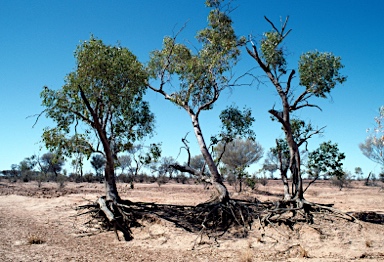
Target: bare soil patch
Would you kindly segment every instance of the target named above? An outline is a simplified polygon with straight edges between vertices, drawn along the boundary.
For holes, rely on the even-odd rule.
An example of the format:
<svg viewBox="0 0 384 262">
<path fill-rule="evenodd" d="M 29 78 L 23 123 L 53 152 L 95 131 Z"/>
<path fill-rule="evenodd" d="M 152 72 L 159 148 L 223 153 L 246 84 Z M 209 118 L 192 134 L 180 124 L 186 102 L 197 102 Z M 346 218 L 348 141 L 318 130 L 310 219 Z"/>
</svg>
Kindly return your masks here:
<svg viewBox="0 0 384 262">
<path fill-rule="evenodd" d="M 326 218 L 318 224 L 309 225 L 305 224 L 295 226 L 293 231 L 283 225 L 260 228 L 256 222 L 246 238 L 236 237 L 235 231 L 225 235 L 216 242 L 204 236 L 193 251 L 191 250 L 198 234 L 188 232 L 165 220 L 141 221 L 141 226 L 132 228 L 134 239 L 128 242 L 118 241 L 112 230 L 95 235 L 84 227 L 83 223 L 87 221 L 86 217 L 71 217 L 77 213 L 75 207 L 95 200 L 104 194 L 103 184 L 68 183 L 61 190 L 56 183 L 43 183 L 40 189 L 35 182 L 25 183 L 10 183 L 0 180 L 0 261 L 245 261 L 299 261 L 303 260 L 322 261 L 384 261 L 384 223 L 371 223 L 363 222 L 353 223 L 332 217 Z M 384 191 L 377 187 L 365 187 L 362 182 L 353 182 L 350 188 L 339 190 L 326 181 L 320 181 L 309 188 L 306 197 L 309 201 L 326 204 L 334 204 L 335 208 L 356 214 L 384 214 Z M 137 202 L 152 202 L 164 204 L 172 204 L 195 205 L 209 199 L 211 192 L 200 185 L 186 185 L 171 183 L 160 186 L 156 184 L 136 184 L 133 190 L 129 188 L 129 184 L 117 184 L 122 198 Z M 276 200 L 280 198 L 281 186 L 279 181 L 269 181 L 265 187 L 259 186 L 257 191 L 247 191 L 239 195 L 232 191 L 231 196 L 235 198 L 267 200 Z"/>
</svg>

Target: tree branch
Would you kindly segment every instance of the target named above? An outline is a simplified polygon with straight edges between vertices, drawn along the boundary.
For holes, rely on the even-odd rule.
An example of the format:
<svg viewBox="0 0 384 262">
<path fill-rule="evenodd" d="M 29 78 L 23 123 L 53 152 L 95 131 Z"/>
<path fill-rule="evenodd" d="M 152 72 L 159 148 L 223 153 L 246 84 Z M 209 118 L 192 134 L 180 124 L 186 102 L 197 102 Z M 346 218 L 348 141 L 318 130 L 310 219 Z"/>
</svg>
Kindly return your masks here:
<svg viewBox="0 0 384 262">
<path fill-rule="evenodd" d="M 318 134 L 322 134 L 323 133 L 323 129 L 324 129 L 327 127 L 325 126 L 321 128 L 312 132 L 303 138 L 301 139 L 300 140 L 297 144 L 298 148 L 299 147 L 314 135 Z"/>
<path fill-rule="evenodd" d="M 285 92 L 285 93 L 287 96 L 290 90 L 291 84 L 291 83 L 295 73 L 295 70 L 292 70 L 288 78 L 286 91 Z"/>
</svg>

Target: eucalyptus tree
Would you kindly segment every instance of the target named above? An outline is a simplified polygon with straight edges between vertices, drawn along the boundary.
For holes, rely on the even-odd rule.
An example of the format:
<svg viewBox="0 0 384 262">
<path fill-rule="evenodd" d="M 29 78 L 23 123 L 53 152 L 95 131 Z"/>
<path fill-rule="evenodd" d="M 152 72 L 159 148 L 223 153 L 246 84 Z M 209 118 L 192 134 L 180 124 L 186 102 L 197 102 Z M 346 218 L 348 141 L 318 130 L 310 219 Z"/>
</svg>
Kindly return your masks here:
<svg viewBox="0 0 384 262">
<path fill-rule="evenodd" d="M 277 110 L 274 106 L 268 112 L 280 123 L 285 134 L 285 139 L 288 145 L 290 154 L 289 167 L 292 177 L 294 187 L 294 191 L 291 198 L 299 201 L 304 199 L 302 181 L 300 169 L 301 163 L 299 147 L 294 135 L 291 122 L 292 114 L 297 111 L 304 108 L 321 108 L 309 101 L 313 98 L 327 98 L 328 95 L 338 83 L 342 83 L 347 79 L 339 72 L 343 67 L 340 58 L 329 52 L 310 51 L 301 55 L 298 63 L 299 81 L 298 85 L 302 87 L 301 91 L 292 87 L 296 71 L 287 69 L 287 52 L 283 45 L 285 39 L 291 31 L 286 29 L 288 17 L 279 30 L 270 20 L 266 18 L 267 22 L 271 25 L 272 30 L 265 33 L 260 43 L 260 47 L 257 46 L 251 38 L 251 48 L 246 47 L 248 54 L 255 60 L 257 64 L 266 75 L 274 87 L 281 101 L 281 108 Z"/>
<path fill-rule="evenodd" d="M 101 153 L 106 160 L 105 171 L 105 181 L 106 199 L 116 201 L 120 199 L 116 188 L 115 169 L 115 162 L 119 153 L 129 150 L 134 142 L 152 133 L 154 116 L 150 111 L 148 103 L 143 100 L 146 89 L 146 83 L 148 76 L 144 67 L 128 49 L 118 46 L 106 45 L 100 40 L 92 36 L 89 41 L 82 42 L 75 50 L 76 68 L 66 76 L 64 85 L 60 89 L 56 90 L 45 87 L 41 93 L 42 104 L 45 108 L 45 115 L 54 121 L 56 127 L 48 127 L 44 129 L 43 140 L 48 149 L 57 151 L 67 156 L 81 152 L 89 158 L 93 153 Z"/>
<path fill-rule="evenodd" d="M 163 49 L 152 51 L 148 68 L 151 78 L 158 80 L 159 84 L 155 86 L 148 82 L 149 88 L 158 93 L 171 102 L 184 110 L 190 117 L 195 135 L 202 155 L 203 156 L 211 176 L 210 180 L 217 192 L 217 196 L 210 202 L 226 202 L 229 198 L 228 191 L 223 183 L 223 179 L 211 154 L 204 137 L 200 124 L 200 116 L 203 111 L 211 110 L 216 102 L 219 98 L 222 91 L 231 86 L 231 77 L 229 73 L 233 65 L 236 64 L 240 51 L 238 47 L 244 42 L 244 39 L 237 39 L 232 25 L 232 21 L 226 12 L 221 10 L 221 1 L 206 1 L 207 7 L 212 8 L 208 16 L 208 26 L 204 29 L 198 32 L 196 38 L 202 47 L 195 53 L 185 45 L 176 42 L 176 37 L 165 37 L 163 41 Z M 197 175 L 200 173 L 190 168 L 178 166 L 180 171 L 187 171 Z M 178 81 L 172 82 L 172 79 L 178 79 Z"/>
</svg>

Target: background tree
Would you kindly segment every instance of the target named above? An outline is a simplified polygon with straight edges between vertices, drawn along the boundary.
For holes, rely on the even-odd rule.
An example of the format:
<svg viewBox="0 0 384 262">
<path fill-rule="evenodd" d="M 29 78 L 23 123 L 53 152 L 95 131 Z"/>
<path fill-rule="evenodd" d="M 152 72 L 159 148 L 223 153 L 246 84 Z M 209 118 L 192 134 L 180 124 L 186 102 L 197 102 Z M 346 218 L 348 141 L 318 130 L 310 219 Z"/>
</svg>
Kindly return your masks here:
<svg viewBox="0 0 384 262">
<path fill-rule="evenodd" d="M 288 145 L 288 144 L 285 139 L 276 139 L 275 142 L 276 142 L 276 146 L 272 148 L 270 148 L 269 158 L 272 162 L 276 164 L 278 169 L 280 172 L 281 179 L 283 183 L 283 188 L 284 200 L 288 200 L 292 198 L 290 193 L 288 179 L 288 175 L 287 175 L 289 167 L 290 159 L 290 151 Z"/>
<path fill-rule="evenodd" d="M 299 85 L 305 89 L 295 97 L 296 90 L 292 90 L 292 81 L 296 73 L 294 70 L 287 71 L 286 51 L 282 45 L 285 39 L 291 30 L 286 31 L 288 17 L 279 30 L 270 20 L 266 18 L 267 22 L 272 26 L 272 30 L 265 33 L 263 38 L 260 43 L 260 49 L 258 49 L 255 43 L 251 40 L 252 49 L 247 48 L 247 52 L 257 63 L 266 75 L 275 88 L 281 100 L 281 109 L 272 108 L 268 111 L 282 126 L 289 149 L 290 154 L 289 169 L 291 173 L 294 189 L 292 193 L 292 198 L 299 201 L 304 199 L 302 181 L 300 169 L 301 163 L 299 146 L 292 131 L 291 114 L 300 109 L 308 107 L 314 107 L 319 108 L 318 106 L 309 102 L 309 98 L 316 97 L 325 98 L 338 83 L 343 83 L 347 78 L 338 72 L 343 68 L 340 57 L 335 56 L 331 53 L 323 53 L 316 51 L 307 52 L 301 55 L 298 64 L 299 70 Z"/>
<path fill-rule="evenodd" d="M 177 163 L 175 159 L 172 157 L 164 157 L 160 158 L 158 167 L 156 169 L 157 173 L 158 171 L 159 176 L 166 176 L 168 173 L 168 177 L 170 180 L 174 178 L 173 176 L 178 174 L 178 170 L 173 167 L 174 164 Z"/>
<path fill-rule="evenodd" d="M 153 164 L 156 163 L 161 156 L 161 151 L 160 144 L 152 144 L 148 147 L 141 144 L 137 144 L 132 147 L 128 152 L 130 154 L 131 160 L 128 167 L 130 173 L 133 177 L 137 177 L 142 169 L 145 167 L 148 167 Z"/>
<path fill-rule="evenodd" d="M 40 171 L 46 175 L 50 173 L 52 173 L 57 177 L 58 175 L 65 163 L 64 157 L 63 157 L 57 153 L 48 152 L 48 153 L 43 154 L 39 159 L 38 157 L 37 163 L 40 167 Z"/>
<path fill-rule="evenodd" d="M 205 5 L 212 8 L 208 16 L 208 27 L 198 32 L 196 37 L 201 46 L 196 54 L 185 45 L 176 43 L 176 37 L 165 37 L 163 43 L 163 49 L 151 52 L 151 58 L 148 67 L 151 77 L 160 81 L 158 88 L 149 84 L 149 88 L 162 95 L 168 100 L 186 111 L 191 119 L 193 128 L 201 153 L 204 158 L 211 176 L 211 181 L 218 194 L 211 202 L 226 202 L 229 198 L 228 191 L 223 183 L 223 179 L 217 167 L 206 143 L 201 128 L 199 118 L 202 111 L 211 110 L 218 99 L 222 91 L 230 86 L 230 76 L 226 75 L 236 62 L 240 52 L 238 47 L 244 40 L 239 40 L 235 35 L 230 17 L 220 9 L 220 1 L 207 1 Z M 182 172 L 186 171 L 199 175 L 199 173 L 191 168 L 180 165 L 176 167 Z M 171 82 L 174 77 L 178 77 L 178 89 L 173 88 L 177 85 L 171 85 Z M 170 92 L 165 90 L 168 87 L 173 87 Z"/>
<path fill-rule="evenodd" d="M 355 169 L 355 173 L 357 177 L 357 180 L 361 180 L 363 175 L 363 171 L 362 171 L 361 167 L 356 167 Z"/>
<path fill-rule="evenodd" d="M 100 154 L 96 154 L 92 156 L 91 159 L 90 163 L 91 165 L 94 169 L 97 177 L 101 176 L 100 171 L 105 165 L 106 162 L 104 157 Z"/>
<path fill-rule="evenodd" d="M 10 171 L 12 178 L 12 182 L 16 182 L 20 175 L 19 166 L 16 164 L 12 164 L 11 167 L 11 173 Z"/>
<path fill-rule="evenodd" d="M 244 179 L 246 175 L 245 169 L 251 165 L 258 162 L 263 156 L 264 151 L 261 145 L 257 142 L 253 140 L 249 139 L 242 139 L 238 138 L 226 144 L 226 142 L 221 142 L 215 147 L 216 155 L 221 156 L 221 160 L 224 164 L 229 172 L 231 172 L 236 175 L 239 182 L 239 188 L 238 192 L 242 192 L 242 184 Z"/>
<path fill-rule="evenodd" d="M 204 158 L 203 155 L 199 154 L 200 155 L 196 155 L 192 157 L 191 157 L 189 165 L 188 163 L 184 164 L 187 165 L 188 165 L 193 169 L 197 171 L 197 172 L 202 174 L 206 172 L 206 163 Z"/>
<path fill-rule="evenodd" d="M 372 129 L 368 129 L 369 135 L 366 139 L 364 143 L 360 143 L 359 146 L 360 149 L 365 156 L 371 160 L 379 164 L 384 169 L 384 105 L 379 110 L 379 116 L 375 117 L 375 127 Z"/>
<path fill-rule="evenodd" d="M 317 149 L 313 151 L 308 154 L 307 171 L 314 179 L 309 184 L 307 187 L 321 176 L 328 176 L 335 177 L 337 180 L 342 181 L 345 175 L 345 173 L 342 168 L 343 164 L 342 162 L 345 158 L 345 154 L 340 152 L 336 143 L 332 145 L 331 140 L 327 142 L 323 142 Z"/>
<path fill-rule="evenodd" d="M 30 156 L 32 157 L 28 157 L 21 161 L 18 166 L 21 174 L 21 176 L 24 182 L 27 182 L 34 178 L 32 177 L 35 175 L 33 171 L 37 163 L 37 159 L 35 155 Z"/>
<path fill-rule="evenodd" d="M 60 90 L 55 90 L 45 87 L 41 94 L 46 116 L 54 121 L 56 126 L 52 128 L 45 128 L 43 135 L 43 141 L 48 148 L 69 156 L 80 151 L 88 157 L 93 153 L 101 153 L 106 160 L 105 171 L 106 199 L 116 201 L 120 199 L 116 188 L 115 172 L 115 163 L 118 154 L 131 148 L 134 142 L 141 139 L 152 132 L 154 115 L 150 112 L 148 103 L 142 100 L 146 89 L 147 74 L 142 65 L 128 49 L 117 46 L 109 46 L 92 36 L 89 41 L 85 41 L 77 47 L 75 52 L 76 64 L 76 70 L 67 75 L 64 86 Z"/>
<path fill-rule="evenodd" d="M 119 157 L 118 155 L 117 168 L 118 166 L 121 170 L 121 174 L 124 174 L 124 171 L 130 167 L 132 162 L 132 160 L 130 156 L 128 155 L 120 155 Z"/>
<path fill-rule="evenodd" d="M 76 175 L 80 175 L 81 180 L 82 180 L 83 174 L 84 158 L 87 156 L 81 152 L 76 152 L 72 155 L 74 156 L 71 162 L 71 164 L 74 170 L 74 172 Z"/>
<path fill-rule="evenodd" d="M 274 177 L 274 171 L 275 173 L 278 169 L 278 165 L 275 163 L 277 162 L 275 156 L 272 155 L 270 150 L 267 154 L 267 158 L 264 161 L 262 165 L 262 169 L 269 172 L 270 174 L 270 178 L 273 179 Z"/>
</svg>

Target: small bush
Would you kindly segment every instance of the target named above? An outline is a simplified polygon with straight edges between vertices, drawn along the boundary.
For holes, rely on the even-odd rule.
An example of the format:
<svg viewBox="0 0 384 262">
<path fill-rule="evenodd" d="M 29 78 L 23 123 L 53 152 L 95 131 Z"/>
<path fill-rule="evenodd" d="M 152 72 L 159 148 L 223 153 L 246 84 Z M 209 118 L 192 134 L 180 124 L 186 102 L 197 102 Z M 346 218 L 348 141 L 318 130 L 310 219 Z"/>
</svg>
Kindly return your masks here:
<svg viewBox="0 0 384 262">
<path fill-rule="evenodd" d="M 183 174 L 180 174 L 175 177 L 175 181 L 178 183 L 186 184 L 188 182 L 188 178 Z"/>
<path fill-rule="evenodd" d="M 350 185 L 350 181 L 344 176 L 342 177 L 338 177 L 340 178 L 334 177 L 331 179 L 331 183 L 332 185 L 338 187 L 340 191 L 341 190 L 346 187 L 349 187 Z"/>
<path fill-rule="evenodd" d="M 132 175 L 128 174 L 122 174 L 118 176 L 118 180 L 121 182 L 126 183 L 133 183 L 134 180 Z"/>
<path fill-rule="evenodd" d="M 226 179 L 229 184 L 229 185 L 233 186 L 235 184 L 236 180 L 236 175 L 232 173 L 231 173 L 227 175 L 227 179 Z"/>
<path fill-rule="evenodd" d="M 159 187 L 164 184 L 168 183 L 168 179 L 164 176 L 160 176 L 156 179 L 158 180 L 156 181 Z"/>
<path fill-rule="evenodd" d="M 83 181 L 85 182 L 92 183 L 98 181 L 98 180 L 92 173 L 88 173 L 83 176 Z"/>
<path fill-rule="evenodd" d="M 59 189 L 60 189 L 64 188 L 66 183 L 68 179 L 67 176 L 59 174 L 56 179 L 56 181 L 58 185 Z"/>
<path fill-rule="evenodd" d="M 253 190 L 257 188 L 257 182 L 255 178 L 251 177 L 247 177 L 245 181 L 245 184 Z"/>
<path fill-rule="evenodd" d="M 258 183 L 259 183 L 264 186 L 266 186 L 268 183 L 268 178 L 267 180 L 264 176 L 264 178 L 260 178 L 258 179 Z"/>
</svg>

